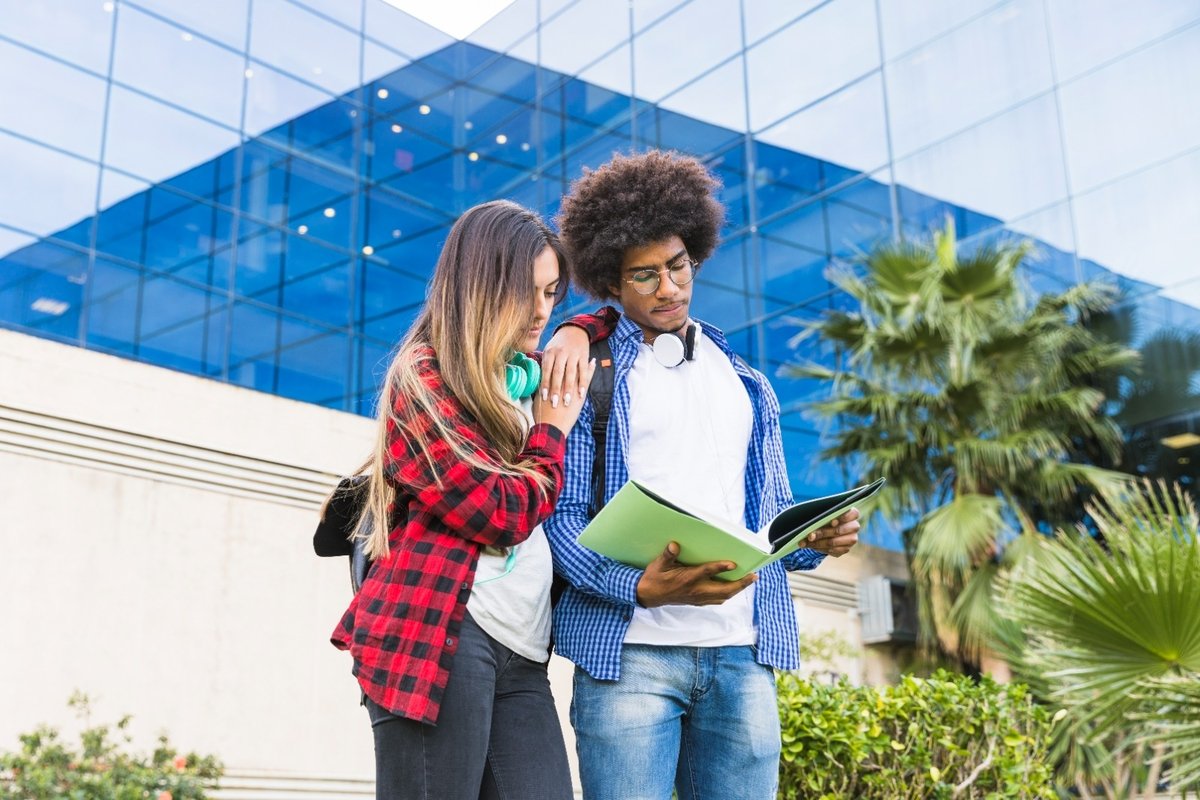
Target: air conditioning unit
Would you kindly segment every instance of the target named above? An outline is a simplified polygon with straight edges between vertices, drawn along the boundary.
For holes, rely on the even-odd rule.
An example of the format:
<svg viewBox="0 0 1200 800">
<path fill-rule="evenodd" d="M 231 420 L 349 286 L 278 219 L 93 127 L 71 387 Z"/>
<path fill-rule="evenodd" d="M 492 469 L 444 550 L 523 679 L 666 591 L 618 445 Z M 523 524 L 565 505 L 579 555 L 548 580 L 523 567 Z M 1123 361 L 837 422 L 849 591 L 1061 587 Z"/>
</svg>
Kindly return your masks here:
<svg viewBox="0 0 1200 800">
<path fill-rule="evenodd" d="M 858 587 L 859 599 L 859 615 L 863 644 L 894 643 L 911 643 L 916 641 L 918 632 L 918 621 L 916 603 L 908 582 L 881 575 L 875 575 L 861 580 Z"/>
</svg>

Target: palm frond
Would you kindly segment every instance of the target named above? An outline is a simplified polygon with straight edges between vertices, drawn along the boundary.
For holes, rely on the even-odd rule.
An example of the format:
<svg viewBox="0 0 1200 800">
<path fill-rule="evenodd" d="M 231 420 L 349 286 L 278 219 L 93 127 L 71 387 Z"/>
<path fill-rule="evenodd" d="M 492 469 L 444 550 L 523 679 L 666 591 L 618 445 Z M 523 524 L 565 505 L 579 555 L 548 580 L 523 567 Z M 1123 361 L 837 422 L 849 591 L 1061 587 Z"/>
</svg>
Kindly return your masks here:
<svg viewBox="0 0 1200 800">
<path fill-rule="evenodd" d="M 962 576 L 978 563 L 982 555 L 991 548 L 1006 529 L 1001 514 L 1002 502 L 998 497 L 979 494 L 962 493 L 925 516 L 919 523 L 917 544 L 914 553 L 914 568 L 919 572 L 927 574 L 934 571 L 947 575 Z"/>
<path fill-rule="evenodd" d="M 1105 538 L 1103 543 L 1081 533 L 1066 533 L 1044 544 L 1043 552 L 1005 595 L 1004 613 L 1031 633 L 1029 662 L 1036 663 L 1053 688 L 1050 696 L 1083 709 L 1077 719 L 1109 729 L 1127 722 L 1127 716 L 1139 703 L 1135 690 L 1152 680 L 1184 675 L 1200 677 L 1200 580 L 1200 539 L 1196 535 L 1195 513 L 1182 491 L 1146 486 L 1143 492 L 1108 498 L 1092 512 Z"/>
</svg>

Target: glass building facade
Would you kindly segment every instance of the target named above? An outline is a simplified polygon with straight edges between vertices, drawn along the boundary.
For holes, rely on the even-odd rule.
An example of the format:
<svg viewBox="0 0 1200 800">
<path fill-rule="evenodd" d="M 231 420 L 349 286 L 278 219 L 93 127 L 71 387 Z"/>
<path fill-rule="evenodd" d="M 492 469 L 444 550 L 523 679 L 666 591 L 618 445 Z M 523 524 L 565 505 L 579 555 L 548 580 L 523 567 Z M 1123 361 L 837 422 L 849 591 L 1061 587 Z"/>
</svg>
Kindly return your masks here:
<svg viewBox="0 0 1200 800">
<path fill-rule="evenodd" d="M 341 410 L 369 414 L 386 353 L 413 317 L 447 228 L 471 204 L 505 196 L 552 217 L 571 180 L 617 153 L 662 147 L 697 155 L 720 175 L 729 216 L 721 248 L 699 274 L 694 314 L 722 326 L 748 361 L 771 375 L 795 356 L 820 360 L 830 354 L 789 349 L 796 324 L 844 301 L 825 280 L 826 268 L 890 237 L 925 232 L 950 214 L 964 237 L 1023 236 L 1035 240 L 1043 257 L 1027 269 L 1033 287 L 1056 290 L 1093 277 L 1120 283 L 1136 321 L 1130 343 L 1148 347 L 1149 398 L 1134 425 L 1155 472 L 1191 480 L 1200 448 L 1200 6 L 1195 0 L 635 0 L 515 0 L 461 40 L 381 0 L 0 0 L 0 325 Z M 837 470 L 813 468 L 820 439 L 800 409 L 819 387 L 777 377 L 795 489 L 806 494 L 843 482 Z M 593 306 L 575 296 L 561 314 Z"/>
</svg>

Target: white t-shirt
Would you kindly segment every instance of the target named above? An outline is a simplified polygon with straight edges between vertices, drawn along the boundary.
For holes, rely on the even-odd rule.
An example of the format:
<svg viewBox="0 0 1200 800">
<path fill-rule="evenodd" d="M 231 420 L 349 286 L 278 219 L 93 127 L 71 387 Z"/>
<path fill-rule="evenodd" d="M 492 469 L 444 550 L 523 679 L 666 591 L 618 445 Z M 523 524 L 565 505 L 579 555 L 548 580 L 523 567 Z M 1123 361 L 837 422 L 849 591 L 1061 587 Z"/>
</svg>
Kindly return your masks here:
<svg viewBox="0 0 1200 800">
<path fill-rule="evenodd" d="M 549 593 L 552 580 L 552 561 L 550 548 L 542 527 L 538 525 L 526 540 L 513 548 L 508 556 L 485 553 L 480 555 L 467 608 L 475 622 L 490 636 L 514 652 L 530 660 L 543 663 L 549 661 L 549 644 L 551 625 Z M 531 423 L 531 403 L 527 400 L 522 406 Z"/>
<path fill-rule="evenodd" d="M 753 423 L 753 409 L 748 393 L 728 357 L 706 335 L 697 336 L 695 359 L 670 368 L 660 365 L 649 346 L 643 342 L 627 379 L 631 398 L 628 476 L 687 504 L 744 526 L 745 516 L 745 469 Z M 722 604 L 709 606 L 670 605 L 651 608 L 636 607 L 624 642 L 673 646 L 726 646 L 756 643 L 753 606 L 753 585 Z"/>
</svg>

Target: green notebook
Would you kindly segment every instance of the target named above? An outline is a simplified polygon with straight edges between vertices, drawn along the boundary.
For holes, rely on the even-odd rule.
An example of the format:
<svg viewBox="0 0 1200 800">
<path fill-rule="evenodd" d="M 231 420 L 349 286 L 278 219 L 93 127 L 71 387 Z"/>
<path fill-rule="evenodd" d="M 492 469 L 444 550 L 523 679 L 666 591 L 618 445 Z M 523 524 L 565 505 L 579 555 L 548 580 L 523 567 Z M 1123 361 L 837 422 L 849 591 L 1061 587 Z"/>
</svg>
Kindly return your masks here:
<svg viewBox="0 0 1200 800">
<path fill-rule="evenodd" d="M 875 494 L 886 481 L 881 479 L 837 494 L 808 500 L 787 508 L 756 534 L 739 525 L 687 507 L 636 481 L 627 481 L 577 538 L 579 543 L 600 554 L 636 567 L 645 567 L 663 552 L 669 541 L 679 544 L 678 562 L 690 565 L 725 560 L 736 564 L 737 568 L 717 575 L 720 579 L 735 580 L 793 552 L 803 546 L 805 537 L 857 503 Z"/>
</svg>

